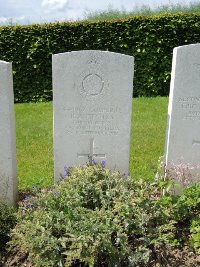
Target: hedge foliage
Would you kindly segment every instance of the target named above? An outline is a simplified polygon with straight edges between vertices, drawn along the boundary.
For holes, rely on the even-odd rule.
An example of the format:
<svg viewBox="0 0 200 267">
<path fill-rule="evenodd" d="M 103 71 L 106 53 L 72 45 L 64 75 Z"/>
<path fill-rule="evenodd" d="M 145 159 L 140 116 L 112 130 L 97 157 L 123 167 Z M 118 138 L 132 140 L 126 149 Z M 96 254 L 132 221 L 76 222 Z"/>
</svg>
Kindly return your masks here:
<svg viewBox="0 0 200 267">
<path fill-rule="evenodd" d="M 70 51 L 91 49 L 106 50 L 135 56 L 134 96 L 163 96 L 168 94 L 169 89 L 172 55 L 173 48 L 177 46 L 200 42 L 200 14 L 184 15 L 169 15 L 153 17 L 136 17 L 125 20 L 90 22 L 79 22 L 71 23 L 67 22 L 38 25 L 20 26 L 4 26 L 0 27 L 0 59 L 13 62 L 15 102 L 47 101 L 52 99 L 52 83 L 51 58 L 52 54 Z"/>
</svg>

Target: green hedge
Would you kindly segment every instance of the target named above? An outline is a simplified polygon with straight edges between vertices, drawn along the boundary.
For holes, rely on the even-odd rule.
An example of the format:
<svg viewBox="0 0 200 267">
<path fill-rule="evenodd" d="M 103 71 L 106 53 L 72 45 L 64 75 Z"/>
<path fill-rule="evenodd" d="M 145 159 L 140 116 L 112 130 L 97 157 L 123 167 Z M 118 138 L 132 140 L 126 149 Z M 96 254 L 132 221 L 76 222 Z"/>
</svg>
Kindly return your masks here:
<svg viewBox="0 0 200 267">
<path fill-rule="evenodd" d="M 47 101 L 52 99 L 52 86 L 51 55 L 57 53 L 71 51 L 89 49 L 107 50 L 135 56 L 134 96 L 159 96 L 167 95 L 169 91 L 170 76 L 172 57 L 172 52 L 174 47 L 187 44 L 200 42 L 200 15 L 172 15 L 153 17 L 136 17 L 131 19 L 125 20 L 93 22 L 63 23 L 57 23 L 40 25 L 18 26 L 4 26 L 0 27 L 0 60 L 13 61 L 15 100 L 16 102 Z"/>
</svg>

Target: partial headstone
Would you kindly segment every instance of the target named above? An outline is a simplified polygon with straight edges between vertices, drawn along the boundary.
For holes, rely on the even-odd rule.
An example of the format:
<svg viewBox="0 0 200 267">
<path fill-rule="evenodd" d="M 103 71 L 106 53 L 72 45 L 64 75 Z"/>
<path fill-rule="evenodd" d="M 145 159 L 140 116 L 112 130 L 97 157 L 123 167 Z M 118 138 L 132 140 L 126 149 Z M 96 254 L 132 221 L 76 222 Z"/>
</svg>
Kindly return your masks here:
<svg viewBox="0 0 200 267">
<path fill-rule="evenodd" d="M 16 143 L 15 128 L 14 105 L 13 87 L 12 68 L 12 64 L 4 61 L 0 61 L 0 202 L 3 202 L 7 204 L 15 205 L 17 200 L 17 185 L 16 162 Z"/>
<path fill-rule="evenodd" d="M 184 179 L 190 178 L 188 176 L 192 175 L 192 182 L 196 182 L 199 181 L 200 173 L 200 118 L 200 44 L 193 44 L 191 45 L 182 46 L 174 48 L 173 56 L 170 93 L 168 111 L 168 126 L 166 134 L 166 144 L 165 159 L 168 170 L 175 167 L 177 170 L 175 180 L 183 179 L 181 182 L 184 183 Z M 181 179 L 181 172 L 186 174 Z"/>
<path fill-rule="evenodd" d="M 128 173 L 129 167 L 129 159 L 130 137 L 131 122 L 132 100 L 134 62 L 133 57 L 116 53 L 104 51 L 87 51 L 81 51 L 69 52 L 53 55 L 53 94 L 54 116 L 54 168 L 55 182 L 60 179 L 65 165 L 69 166 L 80 165 L 84 164 L 89 161 L 101 162 L 106 160 L 106 167 Z"/>
</svg>

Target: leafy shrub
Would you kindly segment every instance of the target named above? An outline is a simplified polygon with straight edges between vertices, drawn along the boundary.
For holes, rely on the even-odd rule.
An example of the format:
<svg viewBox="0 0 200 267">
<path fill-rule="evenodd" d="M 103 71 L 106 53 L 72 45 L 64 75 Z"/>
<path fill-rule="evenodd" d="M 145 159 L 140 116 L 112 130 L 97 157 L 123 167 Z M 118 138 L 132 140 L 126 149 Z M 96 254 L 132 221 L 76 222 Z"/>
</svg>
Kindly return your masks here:
<svg viewBox="0 0 200 267">
<path fill-rule="evenodd" d="M 196 251 L 196 252 L 200 253 L 200 186 L 199 184 L 185 190 L 184 194 L 179 197 L 175 205 L 174 206 L 174 216 L 178 223 L 178 227 L 179 231 L 184 230 L 182 231 L 187 231 L 187 227 L 191 234 L 191 240 L 190 238 L 191 245 Z M 184 237 L 184 235 L 181 239 L 185 238 L 186 240 L 187 236 Z M 181 229 L 184 228 L 186 229 Z"/>
<path fill-rule="evenodd" d="M 196 251 L 200 254 L 200 213 L 196 218 L 192 220 L 192 223 L 190 228 L 191 236 L 191 241 L 192 245 Z"/>
<path fill-rule="evenodd" d="M 16 26 L 0 26 L 0 54 L 1 60 L 5 60 L 13 63 L 14 86 L 15 102 L 28 102 L 47 101 L 52 100 L 52 54 L 81 50 L 106 50 L 130 55 L 135 57 L 134 96 L 163 96 L 168 95 L 169 90 L 172 56 L 173 48 L 177 46 L 194 43 L 198 43 L 200 39 L 200 14 L 180 15 L 168 15 L 144 17 L 140 16 L 124 20 L 68 23 L 66 22 L 40 25 Z"/>
<path fill-rule="evenodd" d="M 178 219 L 176 211 L 182 207 L 183 201 L 178 203 L 175 197 L 168 195 L 162 196 L 161 192 L 169 185 L 164 181 L 150 183 L 143 181 L 134 181 L 130 176 L 122 175 L 116 171 L 111 171 L 99 165 L 94 165 L 81 166 L 65 169 L 66 178 L 50 189 L 43 189 L 34 196 L 26 199 L 20 204 L 18 215 L 18 222 L 12 233 L 12 239 L 10 243 L 10 250 L 27 256 L 34 266 L 111 266 L 148 266 L 150 262 L 164 259 L 164 253 L 169 248 L 182 245 L 182 240 L 177 233 L 177 226 L 184 214 Z M 189 236 L 188 229 L 183 229 L 182 235 Z M 191 204 L 193 211 L 196 204 Z M 174 205 L 178 207 L 174 212 Z"/>
<path fill-rule="evenodd" d="M 8 206 L 4 204 L 0 203 L 0 252 L 2 252 L 5 248 L 5 246 L 9 239 L 9 235 L 11 230 L 14 226 L 16 222 L 16 219 L 15 212 L 14 208 Z"/>
</svg>

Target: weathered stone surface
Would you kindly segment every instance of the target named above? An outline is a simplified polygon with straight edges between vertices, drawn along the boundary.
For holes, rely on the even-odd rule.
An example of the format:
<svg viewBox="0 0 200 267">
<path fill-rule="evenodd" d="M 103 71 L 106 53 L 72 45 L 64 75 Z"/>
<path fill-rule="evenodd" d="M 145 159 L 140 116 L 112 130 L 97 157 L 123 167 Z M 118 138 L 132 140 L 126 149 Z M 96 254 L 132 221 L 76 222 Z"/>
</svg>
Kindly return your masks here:
<svg viewBox="0 0 200 267">
<path fill-rule="evenodd" d="M 168 114 L 168 124 L 166 140 L 166 151 L 165 158 L 168 169 L 174 166 L 179 166 L 177 170 L 185 172 L 186 176 L 190 173 L 195 174 L 194 181 L 199 180 L 200 168 L 199 170 L 200 158 L 200 44 L 193 45 L 188 45 L 174 48 L 172 70 Z M 177 174 L 175 178 L 178 178 Z"/>
<path fill-rule="evenodd" d="M 114 168 L 123 172 L 128 172 L 129 166 L 129 154 L 130 140 L 131 118 L 132 105 L 133 71 L 134 66 L 133 61 L 133 57 L 115 53 L 103 51 L 77 51 L 53 55 L 53 89 L 54 111 L 54 154 L 55 180 L 58 181 L 65 165 L 70 166 L 83 164 L 89 160 L 94 160 L 98 162 L 106 160 L 107 167 Z"/>
<path fill-rule="evenodd" d="M 16 162 L 16 145 L 15 128 L 14 105 L 13 89 L 12 70 L 12 64 L 0 60 L 0 152 L 0 201 L 12 205 L 16 204 L 17 196 L 17 185 Z"/>
</svg>

